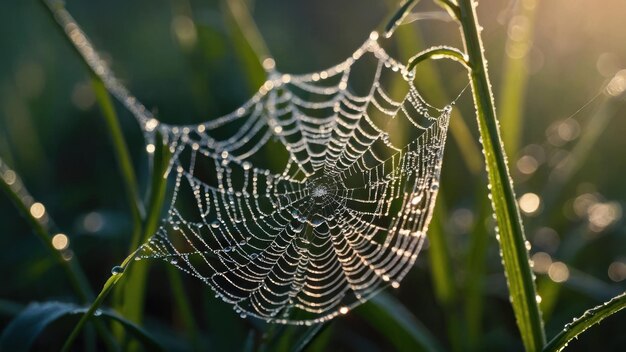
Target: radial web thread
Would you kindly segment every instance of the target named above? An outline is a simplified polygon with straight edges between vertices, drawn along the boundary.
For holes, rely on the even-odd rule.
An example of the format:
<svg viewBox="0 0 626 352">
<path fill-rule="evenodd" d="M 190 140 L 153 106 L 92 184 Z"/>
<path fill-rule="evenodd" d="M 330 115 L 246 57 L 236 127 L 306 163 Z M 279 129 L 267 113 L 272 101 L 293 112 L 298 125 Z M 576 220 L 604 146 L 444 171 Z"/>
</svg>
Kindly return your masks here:
<svg viewBox="0 0 626 352">
<path fill-rule="evenodd" d="M 168 212 L 156 234 L 138 249 L 136 260 L 159 258 L 202 281 L 242 316 L 252 316 L 268 321 L 287 324 L 310 324 L 328 320 L 345 313 L 387 286 L 397 287 L 415 261 L 425 238 L 439 186 L 439 178 L 451 106 L 439 109 L 427 104 L 416 90 L 414 73 L 393 59 L 380 47 L 376 32 L 344 62 L 325 70 L 309 74 L 288 75 L 271 70 L 265 83 L 252 98 L 230 114 L 197 125 L 172 125 L 159 121 L 117 80 L 70 15 L 63 8 L 56 8 L 55 14 L 79 52 L 113 95 L 133 113 L 145 133 L 148 146 L 152 147 L 159 134 L 172 154 L 168 175 L 175 181 Z"/>
</svg>

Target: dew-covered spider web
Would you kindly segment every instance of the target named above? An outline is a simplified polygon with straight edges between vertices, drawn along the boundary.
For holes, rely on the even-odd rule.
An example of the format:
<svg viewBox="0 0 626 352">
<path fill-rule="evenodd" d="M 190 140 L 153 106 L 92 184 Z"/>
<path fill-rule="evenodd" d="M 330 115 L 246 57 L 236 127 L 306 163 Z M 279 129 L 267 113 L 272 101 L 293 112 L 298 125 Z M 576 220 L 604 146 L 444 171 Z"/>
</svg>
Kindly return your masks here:
<svg viewBox="0 0 626 352">
<path fill-rule="evenodd" d="M 268 79 L 253 97 L 232 113 L 203 123 L 191 125 L 173 125 L 159 121 L 119 83 L 69 14 L 61 8 L 54 8 L 55 14 L 76 47 L 107 88 L 134 114 L 146 136 L 148 153 L 154 152 L 155 139 L 159 135 L 172 154 L 168 174 L 174 181 L 171 201 L 166 216 L 156 234 L 138 250 L 136 260 L 161 259 L 207 284 L 220 299 L 231 304 L 242 317 L 252 316 L 276 323 L 309 324 L 324 321 L 347 312 L 387 286 L 397 287 L 413 265 L 424 241 L 438 191 L 440 171 L 451 107 L 439 109 L 427 104 L 416 89 L 414 73 L 390 57 L 380 45 L 376 32 L 344 61 L 325 70 L 308 74 L 283 74 L 273 68 L 268 71 Z"/>
</svg>

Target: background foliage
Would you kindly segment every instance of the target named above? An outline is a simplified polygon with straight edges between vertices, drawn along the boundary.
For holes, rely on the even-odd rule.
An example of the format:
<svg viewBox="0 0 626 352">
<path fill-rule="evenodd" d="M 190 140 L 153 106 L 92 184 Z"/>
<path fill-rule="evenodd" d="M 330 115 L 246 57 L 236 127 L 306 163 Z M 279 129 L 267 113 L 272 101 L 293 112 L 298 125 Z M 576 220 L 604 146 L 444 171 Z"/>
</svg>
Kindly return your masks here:
<svg viewBox="0 0 626 352">
<path fill-rule="evenodd" d="M 620 25 L 626 6 L 617 0 L 603 2 L 602 8 L 590 0 L 540 2 L 526 1 L 511 2 L 481 1 L 479 11 L 492 81 L 517 191 L 525 217 L 547 334 L 552 336 L 574 317 L 626 289 L 626 238 L 622 212 L 626 191 L 622 176 L 626 163 L 623 157 L 624 105 L 620 97 L 626 86 L 626 39 Z M 21 175 L 26 186 L 54 220 L 53 230 L 69 235 L 72 256 L 82 265 L 91 286 L 96 292 L 127 253 L 133 224 L 107 129 L 88 74 L 42 6 L 34 1 L 0 3 L 0 156 Z M 324 327 L 309 348 L 355 350 L 416 348 L 521 350 L 486 198 L 485 179 L 470 98 L 468 93 L 460 100 L 444 163 L 442 191 L 431 233 L 444 234 L 421 254 L 416 265 L 399 289 Z M 225 1 L 125 1 L 69 2 L 68 8 L 133 92 L 165 122 L 197 122 L 229 112 L 247 99 L 263 80 L 263 73 L 238 29 Z M 390 12 L 393 4 L 379 1 L 326 1 L 288 1 L 258 2 L 249 5 L 260 31 L 282 72 L 307 72 L 331 65 L 349 55 Z M 240 318 L 200 283 L 182 276 L 184 295 L 192 309 L 194 331 L 172 292 L 171 276 L 163 265 L 154 262 L 145 285 L 145 315 L 141 325 L 167 348 L 185 350 L 194 348 L 241 349 L 250 346 L 289 349 L 307 334 L 301 329 L 274 328 Z M 62 270 L 4 194 L 0 199 L 0 266 L 4 282 L 0 288 L 0 326 L 4 326 L 31 301 L 78 302 Z M 403 61 L 431 44 L 461 45 L 456 23 L 424 19 L 400 28 L 389 47 Z M 467 84 L 467 76 L 455 63 L 439 62 L 418 67 L 418 83 L 425 98 L 439 107 L 447 103 Z M 573 349 L 619 350 L 626 342 L 620 328 L 626 319 L 623 313 L 610 318 L 569 346 Z M 150 179 L 142 136 L 129 113 L 116 106 L 142 191 Z M 76 321 L 66 317 L 45 330 L 34 346 L 60 346 Z M 425 0 L 416 10 L 428 13 L 442 10 Z M 78 347 L 87 349 L 93 347 L 88 333 Z"/>
</svg>

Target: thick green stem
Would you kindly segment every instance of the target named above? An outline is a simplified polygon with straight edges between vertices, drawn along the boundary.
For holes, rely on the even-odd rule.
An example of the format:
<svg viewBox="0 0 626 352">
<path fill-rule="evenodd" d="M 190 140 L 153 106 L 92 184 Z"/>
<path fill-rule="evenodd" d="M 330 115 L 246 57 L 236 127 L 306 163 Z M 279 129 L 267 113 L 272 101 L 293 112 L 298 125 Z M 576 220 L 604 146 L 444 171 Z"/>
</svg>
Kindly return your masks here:
<svg viewBox="0 0 626 352">
<path fill-rule="evenodd" d="M 484 151 L 493 206 L 497 222 L 501 252 L 510 293 L 511 301 L 524 346 L 527 351 L 536 351 L 541 350 L 546 341 L 540 311 L 537 303 L 534 279 L 530 266 L 525 237 L 520 215 L 501 140 L 487 68 L 483 45 L 479 33 L 479 26 L 475 9 L 475 0 L 459 0 L 459 20 L 470 67 L 469 76 L 476 108 L 478 124 Z"/>
</svg>

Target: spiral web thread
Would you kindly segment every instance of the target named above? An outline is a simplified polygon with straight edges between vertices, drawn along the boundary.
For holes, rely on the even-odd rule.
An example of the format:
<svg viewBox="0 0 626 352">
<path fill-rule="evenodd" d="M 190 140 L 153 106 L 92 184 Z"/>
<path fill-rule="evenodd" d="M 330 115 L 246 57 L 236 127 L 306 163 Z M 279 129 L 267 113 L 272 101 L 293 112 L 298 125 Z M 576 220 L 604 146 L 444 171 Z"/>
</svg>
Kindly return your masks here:
<svg viewBox="0 0 626 352">
<path fill-rule="evenodd" d="M 414 86 L 414 73 L 393 59 L 379 46 L 376 32 L 345 61 L 329 69 L 309 74 L 291 75 L 269 70 L 268 79 L 252 98 L 230 114 L 196 125 L 170 125 L 157 120 L 115 77 L 67 11 L 59 7 L 52 7 L 56 17 L 77 49 L 112 94 L 133 113 L 146 136 L 148 153 L 153 153 L 157 130 L 172 153 L 169 172 L 175 180 L 170 208 L 157 233 L 138 249 L 137 260 L 159 258 L 208 284 L 218 297 L 231 304 L 242 317 L 251 316 L 277 323 L 311 325 L 348 312 L 386 286 L 397 287 L 415 261 L 425 238 L 438 189 L 440 171 L 452 103 L 441 110 L 428 105 Z M 396 92 L 390 93 L 392 83 Z"/>
</svg>

